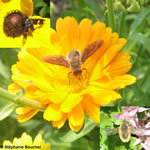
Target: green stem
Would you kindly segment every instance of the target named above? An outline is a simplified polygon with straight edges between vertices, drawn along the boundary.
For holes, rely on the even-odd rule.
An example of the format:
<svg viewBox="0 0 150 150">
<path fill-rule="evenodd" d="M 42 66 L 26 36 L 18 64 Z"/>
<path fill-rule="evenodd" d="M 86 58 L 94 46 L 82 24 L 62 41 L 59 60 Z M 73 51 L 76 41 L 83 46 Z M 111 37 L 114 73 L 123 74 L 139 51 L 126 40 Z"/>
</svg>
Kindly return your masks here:
<svg viewBox="0 0 150 150">
<path fill-rule="evenodd" d="M 121 16 L 119 17 L 121 17 L 119 25 L 119 29 L 118 34 L 119 32 L 119 37 L 122 37 L 124 26 L 125 12 L 121 12 Z"/>
<path fill-rule="evenodd" d="M 0 88 L 0 97 L 2 97 L 14 103 L 17 103 L 15 102 L 16 100 L 16 96 L 13 94 L 2 88 Z"/>
<path fill-rule="evenodd" d="M 29 107 L 36 109 L 44 109 L 45 107 L 46 106 L 42 104 L 38 101 L 30 99 L 23 97 L 19 97 L 11 93 L 4 89 L 0 88 L 0 99 L 1 99 L 13 102 L 14 103 Z"/>
<path fill-rule="evenodd" d="M 107 5 L 108 9 L 108 15 L 109 25 L 112 29 L 113 33 L 115 30 L 115 23 L 114 18 L 113 5 L 113 0 L 106 0 Z"/>
</svg>

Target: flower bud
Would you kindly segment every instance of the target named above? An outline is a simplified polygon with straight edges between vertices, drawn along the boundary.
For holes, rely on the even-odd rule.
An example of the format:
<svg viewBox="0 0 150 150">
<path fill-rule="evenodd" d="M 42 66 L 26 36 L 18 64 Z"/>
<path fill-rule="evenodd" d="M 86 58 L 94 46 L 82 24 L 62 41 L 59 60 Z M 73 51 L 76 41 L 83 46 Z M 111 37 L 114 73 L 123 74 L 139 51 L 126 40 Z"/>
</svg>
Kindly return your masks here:
<svg viewBox="0 0 150 150">
<path fill-rule="evenodd" d="M 126 6 L 130 6 L 133 2 L 134 1 L 136 0 L 127 0 L 126 2 Z"/>
<path fill-rule="evenodd" d="M 114 5 L 114 9 L 120 12 L 123 11 L 125 12 L 126 11 L 124 6 L 123 6 L 121 2 L 116 2 Z"/>
<path fill-rule="evenodd" d="M 144 7 L 150 7 L 150 0 L 122 0 L 118 1 L 120 0 L 115 0 L 114 7 L 115 10 L 121 12 L 119 11 L 124 11 L 125 13 L 125 11 L 133 13 L 137 13 L 138 12 Z"/>
<path fill-rule="evenodd" d="M 127 8 L 127 11 L 130 12 L 139 12 L 140 11 L 140 7 L 139 3 L 135 1 L 135 2 L 131 4 L 131 6 Z"/>
</svg>

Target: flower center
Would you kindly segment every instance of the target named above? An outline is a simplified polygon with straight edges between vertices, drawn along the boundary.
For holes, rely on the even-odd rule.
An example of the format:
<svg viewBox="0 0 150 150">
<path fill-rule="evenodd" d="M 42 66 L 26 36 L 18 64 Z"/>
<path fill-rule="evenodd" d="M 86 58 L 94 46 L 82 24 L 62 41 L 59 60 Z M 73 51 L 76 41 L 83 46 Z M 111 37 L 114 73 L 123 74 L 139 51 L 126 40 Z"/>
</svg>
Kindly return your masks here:
<svg viewBox="0 0 150 150">
<path fill-rule="evenodd" d="M 75 92 L 73 93 L 79 92 L 83 90 L 87 87 L 88 81 L 88 77 L 87 79 L 88 75 L 87 69 L 83 68 L 85 69 L 82 69 L 82 72 L 78 74 L 73 74 L 71 71 L 68 75 L 69 79 L 69 85 L 71 92 Z"/>
<path fill-rule="evenodd" d="M 12 12 L 7 14 L 7 15 L 4 19 L 3 29 L 5 34 L 6 34 L 6 36 L 15 38 L 16 37 L 22 35 L 24 31 L 24 23 L 23 14 L 19 11 L 14 11 Z"/>
</svg>

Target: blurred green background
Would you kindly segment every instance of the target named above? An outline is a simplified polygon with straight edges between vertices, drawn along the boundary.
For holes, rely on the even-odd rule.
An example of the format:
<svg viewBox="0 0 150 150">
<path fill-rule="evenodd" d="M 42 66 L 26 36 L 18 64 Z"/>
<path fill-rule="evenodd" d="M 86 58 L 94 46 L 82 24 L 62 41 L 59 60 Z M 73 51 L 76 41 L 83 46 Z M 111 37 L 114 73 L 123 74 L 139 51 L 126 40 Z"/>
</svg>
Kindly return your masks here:
<svg viewBox="0 0 150 150">
<path fill-rule="evenodd" d="M 150 16 L 149 1 L 142 4 L 138 1 L 134 1 L 138 4 L 131 8 L 132 2 L 128 4 L 123 0 L 122 1 L 114 0 L 115 29 L 116 32 L 118 32 L 120 37 L 127 38 L 128 42 L 122 51 L 127 51 L 132 55 L 131 61 L 133 65 L 132 69 L 129 73 L 137 77 L 137 82 L 133 85 L 119 91 L 122 95 L 122 99 L 110 104 L 109 106 L 122 106 L 126 105 L 131 106 L 131 105 L 144 106 L 150 106 L 150 39 Z M 50 142 L 52 146 L 52 150 L 99 150 L 99 126 L 91 121 L 90 119 L 86 119 L 86 124 L 85 129 L 79 133 L 75 134 L 71 132 L 67 124 L 63 128 L 59 130 L 52 128 L 51 123 L 43 120 L 42 117 L 42 111 L 31 120 L 25 123 L 21 123 L 21 124 L 16 121 L 17 114 L 13 113 L 8 117 L 0 119 L 0 146 L 4 139 L 12 140 L 15 136 L 18 137 L 25 131 L 33 137 L 35 137 L 39 132 L 43 135 L 46 142 Z M 45 17 L 51 18 L 51 26 L 55 28 L 56 21 L 58 17 L 73 16 L 79 21 L 85 18 L 90 18 L 93 23 L 99 20 L 104 22 L 108 27 L 108 15 L 107 6 L 105 2 L 106 1 L 98 0 L 52 0 L 50 5 L 50 0 L 34 0 L 34 15 L 39 15 Z M 17 55 L 20 49 L 4 49 L 0 48 L 0 87 L 7 89 L 8 85 L 12 82 L 11 79 L 11 66 L 16 63 L 17 59 Z M 3 110 L 9 103 L 0 99 L 0 115 L 3 115 Z"/>
</svg>

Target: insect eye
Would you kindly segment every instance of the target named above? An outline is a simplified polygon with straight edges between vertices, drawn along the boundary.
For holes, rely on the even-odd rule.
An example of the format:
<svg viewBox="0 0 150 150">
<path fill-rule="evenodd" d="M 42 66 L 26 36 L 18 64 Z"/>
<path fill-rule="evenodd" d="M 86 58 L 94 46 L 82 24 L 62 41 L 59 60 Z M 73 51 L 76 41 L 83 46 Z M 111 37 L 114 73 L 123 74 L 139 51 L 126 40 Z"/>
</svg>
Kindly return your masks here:
<svg viewBox="0 0 150 150">
<path fill-rule="evenodd" d="M 8 13 L 4 19 L 3 28 L 4 32 L 6 35 L 6 36 L 15 38 L 15 37 L 19 36 L 23 34 L 23 27 L 24 29 L 23 24 L 24 23 L 23 14 L 19 11 L 14 11 L 9 13 Z"/>
</svg>

